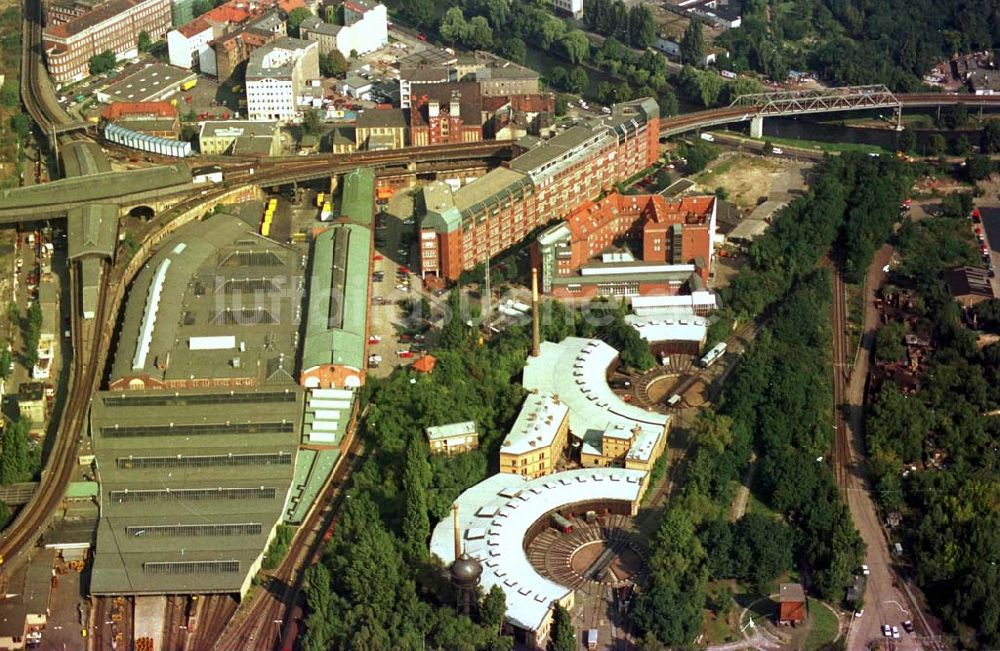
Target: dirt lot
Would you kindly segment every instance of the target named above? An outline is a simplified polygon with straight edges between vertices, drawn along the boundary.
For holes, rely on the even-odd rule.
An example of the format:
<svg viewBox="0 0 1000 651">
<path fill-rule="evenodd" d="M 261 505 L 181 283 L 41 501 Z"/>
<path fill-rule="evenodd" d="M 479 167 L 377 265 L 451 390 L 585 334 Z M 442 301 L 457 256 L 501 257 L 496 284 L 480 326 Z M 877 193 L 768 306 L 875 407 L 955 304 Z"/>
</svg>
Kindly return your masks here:
<svg viewBox="0 0 1000 651">
<path fill-rule="evenodd" d="M 761 197 L 768 197 L 777 191 L 785 192 L 799 184 L 786 177 L 791 174 L 800 176 L 799 166 L 780 159 L 735 154 L 694 178 L 702 191 L 710 193 L 719 187 L 725 188 L 729 199 L 742 209 L 751 209 L 757 205 Z"/>
</svg>

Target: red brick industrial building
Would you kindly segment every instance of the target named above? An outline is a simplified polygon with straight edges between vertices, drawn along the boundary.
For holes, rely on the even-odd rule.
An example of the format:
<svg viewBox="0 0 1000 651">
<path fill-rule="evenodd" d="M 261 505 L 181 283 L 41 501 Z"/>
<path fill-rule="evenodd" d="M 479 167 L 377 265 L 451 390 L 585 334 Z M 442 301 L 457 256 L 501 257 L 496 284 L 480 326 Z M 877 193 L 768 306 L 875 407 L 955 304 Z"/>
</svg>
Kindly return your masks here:
<svg viewBox="0 0 1000 651">
<path fill-rule="evenodd" d="M 508 166 L 499 168 L 457 190 L 442 182 L 431 184 L 424 189 L 425 214 L 420 222 L 421 271 L 422 275 L 456 280 L 460 274 L 524 239 L 532 230 L 554 219 L 565 218 L 574 207 L 653 164 L 659 156 L 659 110 L 655 101 L 649 98 L 615 105 L 612 115 L 569 128 L 554 138 L 540 144 L 514 159 Z"/>
<path fill-rule="evenodd" d="M 447 83 L 413 84 L 410 113 L 410 141 L 413 146 L 418 146 L 481 141 L 483 137 L 482 118 L 482 105 L 478 83 L 473 82 L 451 82 Z"/>
<path fill-rule="evenodd" d="M 540 234 L 533 247 L 534 263 L 542 268 L 541 285 L 543 291 L 557 297 L 591 297 L 597 295 L 617 295 L 678 294 L 684 289 L 695 290 L 708 281 L 711 268 L 715 222 L 716 201 L 714 196 L 685 197 L 673 202 L 660 195 L 623 195 L 612 193 L 598 202 L 588 201 L 581 204 L 562 221 Z"/>
</svg>

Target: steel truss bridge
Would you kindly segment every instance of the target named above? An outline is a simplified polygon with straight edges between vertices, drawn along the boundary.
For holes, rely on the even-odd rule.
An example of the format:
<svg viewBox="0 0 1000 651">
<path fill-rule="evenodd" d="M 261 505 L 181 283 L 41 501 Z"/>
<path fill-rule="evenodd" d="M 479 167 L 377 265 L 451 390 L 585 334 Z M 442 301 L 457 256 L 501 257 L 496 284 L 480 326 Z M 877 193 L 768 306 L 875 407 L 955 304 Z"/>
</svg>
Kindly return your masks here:
<svg viewBox="0 0 1000 651">
<path fill-rule="evenodd" d="M 885 85 L 869 85 L 817 90 L 785 91 L 743 95 L 736 98 L 731 104 L 730 108 L 744 108 L 751 112 L 753 116 L 772 116 L 795 115 L 812 113 L 885 108 L 901 109 L 902 103 Z"/>
</svg>

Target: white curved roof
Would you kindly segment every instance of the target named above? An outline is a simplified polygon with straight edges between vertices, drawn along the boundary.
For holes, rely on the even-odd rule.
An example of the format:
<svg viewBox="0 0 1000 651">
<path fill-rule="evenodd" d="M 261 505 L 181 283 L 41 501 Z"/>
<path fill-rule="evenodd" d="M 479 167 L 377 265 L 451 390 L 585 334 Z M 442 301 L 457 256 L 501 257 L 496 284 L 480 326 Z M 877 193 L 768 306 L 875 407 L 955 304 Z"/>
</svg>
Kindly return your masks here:
<svg viewBox="0 0 1000 651">
<path fill-rule="evenodd" d="M 639 334 L 645 340 L 650 342 L 671 341 L 684 341 L 703 342 L 707 335 L 708 321 L 705 317 L 693 316 L 670 317 L 660 316 L 645 316 L 627 315 L 625 319 Z"/>
<path fill-rule="evenodd" d="M 542 343 L 539 357 L 529 357 L 523 372 L 523 384 L 526 389 L 555 394 L 570 409 L 570 430 L 579 438 L 584 438 L 587 431 L 603 432 L 611 425 L 620 425 L 630 430 L 636 427 L 653 432 L 658 436 L 670 421 L 670 416 L 649 411 L 627 403 L 612 391 L 606 380 L 606 370 L 618 356 L 618 351 L 602 341 L 571 337 L 557 344 L 549 342 Z"/>
<path fill-rule="evenodd" d="M 545 515 L 566 505 L 593 500 L 617 500 L 633 502 L 639 499 L 645 472 L 618 468 L 597 468 L 567 471 L 529 480 L 513 474 L 497 474 L 463 492 L 458 498 L 460 526 L 464 551 L 484 564 L 481 584 L 485 593 L 497 584 L 506 594 L 508 620 L 521 628 L 535 631 L 541 626 L 553 601 L 563 599 L 571 590 L 538 574 L 525 554 L 522 545 L 526 531 Z M 448 517 L 436 526 L 431 537 L 430 551 L 448 565 L 454 560 L 454 537 L 453 518 Z"/>
</svg>

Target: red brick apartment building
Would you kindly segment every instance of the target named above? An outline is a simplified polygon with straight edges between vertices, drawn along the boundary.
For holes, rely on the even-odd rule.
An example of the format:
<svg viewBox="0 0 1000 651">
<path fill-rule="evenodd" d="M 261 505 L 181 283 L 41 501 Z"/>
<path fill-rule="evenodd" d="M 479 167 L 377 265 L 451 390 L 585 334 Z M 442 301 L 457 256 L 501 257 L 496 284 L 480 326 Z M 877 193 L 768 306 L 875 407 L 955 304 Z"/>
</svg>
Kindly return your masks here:
<svg viewBox="0 0 1000 651">
<path fill-rule="evenodd" d="M 48 27 L 43 31 L 43 46 L 50 75 L 56 83 L 66 83 L 83 79 L 89 74 L 89 62 L 92 56 L 111 50 L 120 58 L 137 51 L 137 38 L 144 30 L 154 42 L 163 37 L 171 26 L 171 0 L 110 0 L 85 13 L 60 24 Z"/>
<path fill-rule="evenodd" d="M 610 116 L 572 127 L 518 156 L 506 167 L 498 168 L 457 190 L 441 181 L 424 188 L 425 213 L 420 228 L 421 273 L 455 281 L 460 274 L 524 239 L 534 229 L 555 219 L 564 219 L 576 206 L 654 163 L 659 155 L 659 111 L 655 100 L 647 98 L 616 105 Z"/>
<path fill-rule="evenodd" d="M 410 137 L 412 146 L 418 146 L 481 141 L 483 137 L 482 118 L 482 104 L 479 87 L 476 82 L 448 82 L 450 83 L 413 84 L 410 114 Z"/>
<path fill-rule="evenodd" d="M 612 193 L 598 202 L 587 201 L 577 207 L 566 219 L 541 233 L 534 245 L 533 256 L 541 271 L 541 287 L 543 292 L 562 298 L 592 297 L 598 295 L 632 296 L 653 294 L 670 295 L 701 288 L 708 280 L 711 268 L 715 227 L 716 202 L 714 196 L 685 197 L 673 202 L 660 195 L 623 195 Z M 628 244 L 641 249 L 638 258 L 627 248 Z"/>
</svg>

